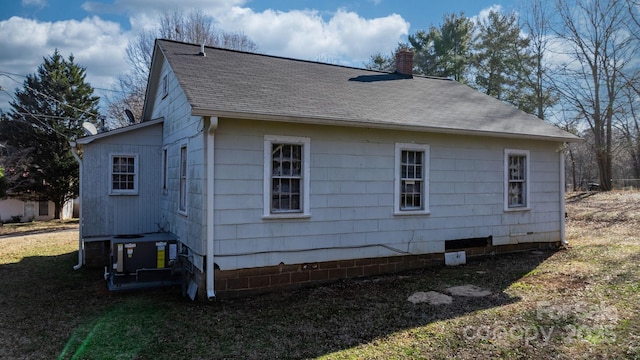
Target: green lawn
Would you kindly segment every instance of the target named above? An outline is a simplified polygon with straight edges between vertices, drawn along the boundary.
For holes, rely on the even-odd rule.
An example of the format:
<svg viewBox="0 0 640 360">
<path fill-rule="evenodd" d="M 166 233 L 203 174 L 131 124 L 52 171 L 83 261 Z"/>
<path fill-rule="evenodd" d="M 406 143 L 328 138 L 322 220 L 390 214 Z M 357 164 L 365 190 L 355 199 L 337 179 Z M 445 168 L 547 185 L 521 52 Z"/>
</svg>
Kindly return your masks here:
<svg viewBox="0 0 640 360">
<path fill-rule="evenodd" d="M 71 270 L 77 259 L 77 232 L 23 232 L 21 236 L 0 236 L 0 358 L 91 359 L 273 359 L 322 358 L 326 359 L 551 358 L 565 359 L 640 358 L 640 193 L 621 192 L 609 194 L 574 194 L 568 198 L 567 235 L 571 248 L 554 252 L 531 252 L 476 259 L 461 267 L 429 269 L 393 275 L 350 280 L 312 288 L 268 294 L 251 298 L 194 303 L 181 296 L 180 289 L 172 288 L 112 294 L 106 290 L 101 270 Z M 487 297 L 454 297 L 452 303 L 443 305 L 413 304 L 406 299 L 416 291 L 444 291 L 448 286 L 472 284 L 492 291 Z"/>
</svg>

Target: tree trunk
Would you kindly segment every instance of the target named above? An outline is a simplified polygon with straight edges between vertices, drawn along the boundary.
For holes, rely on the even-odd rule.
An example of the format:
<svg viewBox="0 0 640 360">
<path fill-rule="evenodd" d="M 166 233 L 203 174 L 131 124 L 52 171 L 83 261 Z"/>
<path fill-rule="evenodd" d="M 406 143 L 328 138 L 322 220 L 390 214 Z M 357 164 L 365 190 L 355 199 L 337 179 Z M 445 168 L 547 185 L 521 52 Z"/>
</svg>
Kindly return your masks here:
<svg viewBox="0 0 640 360">
<path fill-rule="evenodd" d="M 597 151 L 596 158 L 599 170 L 599 175 L 600 185 L 599 189 L 602 191 L 608 191 L 612 190 L 611 177 L 612 179 L 611 155 L 605 151 L 598 149 Z"/>
<path fill-rule="evenodd" d="M 633 162 L 633 166 L 634 176 L 636 179 L 640 179 L 640 130 L 638 133 L 639 136 L 637 138 L 639 139 L 635 150 L 632 156 Z"/>
<path fill-rule="evenodd" d="M 578 185 L 576 179 L 576 166 L 573 151 L 572 149 L 569 149 L 569 155 L 571 164 L 572 180 L 572 187 L 574 192 L 578 190 Z"/>
<path fill-rule="evenodd" d="M 58 219 L 58 220 L 62 219 L 61 214 L 62 216 L 62 212 L 63 204 L 61 200 L 55 200 L 54 202 L 55 206 L 54 215 L 54 219 Z"/>
</svg>

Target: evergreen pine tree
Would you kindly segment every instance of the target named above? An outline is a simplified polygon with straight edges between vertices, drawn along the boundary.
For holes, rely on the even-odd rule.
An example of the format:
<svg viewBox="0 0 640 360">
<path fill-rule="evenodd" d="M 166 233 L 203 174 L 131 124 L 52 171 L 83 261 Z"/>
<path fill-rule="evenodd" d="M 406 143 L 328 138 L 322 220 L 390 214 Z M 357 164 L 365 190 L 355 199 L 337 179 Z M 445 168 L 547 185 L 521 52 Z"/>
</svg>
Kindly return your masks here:
<svg viewBox="0 0 640 360">
<path fill-rule="evenodd" d="M 475 42 L 475 87 L 479 90 L 498 99 L 512 104 L 526 112 L 533 113 L 536 105 L 532 103 L 534 89 L 529 86 L 526 80 L 534 68 L 534 58 L 529 51 L 529 39 L 521 36 L 520 31 L 515 14 L 502 14 L 491 10 L 486 21 L 479 23 L 479 34 Z"/>
<path fill-rule="evenodd" d="M 447 77 L 465 83 L 468 70 L 472 62 L 471 54 L 472 36 L 474 26 L 471 20 L 460 13 L 459 15 L 449 14 L 444 17 L 444 21 L 440 28 L 432 26 L 428 32 L 421 30 L 408 37 L 415 53 L 415 61 L 419 72 L 425 75 Z"/>
<path fill-rule="evenodd" d="M 18 89 L 15 94 L 16 101 L 10 103 L 12 108 L 7 119 L 0 120 L 0 141 L 6 145 L 8 153 L 4 164 L 10 194 L 32 200 L 52 200 L 55 204 L 55 218 L 60 218 L 63 204 L 78 195 L 79 170 L 78 165 L 71 153 L 69 142 L 83 135 L 82 123 L 86 121 L 97 123 L 99 97 L 93 95 L 93 88 L 85 80 L 85 69 L 76 64 L 72 55 L 66 61 L 56 49 L 55 53 L 44 60 L 35 74 L 27 76 L 22 89 Z"/>
</svg>

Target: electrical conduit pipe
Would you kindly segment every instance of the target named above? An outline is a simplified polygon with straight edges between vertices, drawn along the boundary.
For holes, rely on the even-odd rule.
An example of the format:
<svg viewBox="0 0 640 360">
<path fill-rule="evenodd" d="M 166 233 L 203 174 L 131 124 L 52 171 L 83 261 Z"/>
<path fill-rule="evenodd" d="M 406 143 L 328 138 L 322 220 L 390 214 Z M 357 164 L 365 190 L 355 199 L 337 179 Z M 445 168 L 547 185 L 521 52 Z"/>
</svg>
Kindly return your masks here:
<svg viewBox="0 0 640 360">
<path fill-rule="evenodd" d="M 207 298 L 211 299 L 215 297 L 214 280 L 214 228 L 215 222 L 214 209 L 214 193 L 215 189 L 214 185 L 215 165 L 214 154 L 215 136 L 215 132 L 218 126 L 218 117 L 209 117 L 209 126 L 207 134 L 206 160 L 207 182 L 206 186 L 207 190 L 206 217 L 207 220 L 206 225 L 206 247 L 206 284 Z M 206 118 L 202 120 L 208 120 Z"/>
<path fill-rule="evenodd" d="M 81 268 L 83 264 L 83 205 L 81 202 L 79 212 L 79 229 L 78 252 L 78 264 L 73 266 L 73 270 L 77 270 Z M 82 186 L 83 182 L 82 180 L 83 172 L 83 165 L 82 161 L 77 152 L 77 146 L 76 142 L 70 141 L 69 143 L 71 147 L 71 152 L 73 156 L 79 164 L 79 197 L 82 202 L 83 194 Z"/>
</svg>

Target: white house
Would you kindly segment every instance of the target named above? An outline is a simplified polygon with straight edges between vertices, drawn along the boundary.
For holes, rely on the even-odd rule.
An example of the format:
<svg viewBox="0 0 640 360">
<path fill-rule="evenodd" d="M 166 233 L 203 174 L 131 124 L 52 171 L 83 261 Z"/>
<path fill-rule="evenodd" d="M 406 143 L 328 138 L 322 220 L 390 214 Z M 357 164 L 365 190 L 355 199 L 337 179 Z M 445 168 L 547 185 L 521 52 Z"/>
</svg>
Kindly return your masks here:
<svg viewBox="0 0 640 360">
<path fill-rule="evenodd" d="M 55 204 L 51 201 L 44 200 L 40 201 L 30 200 L 24 200 L 14 197 L 9 197 L 4 199 L 0 199 L 0 223 L 13 222 L 22 222 L 52 220 L 55 214 Z M 69 219 L 73 217 L 73 201 L 70 201 L 65 204 L 61 215 L 63 219 Z"/>
<path fill-rule="evenodd" d="M 75 145 L 82 154 L 80 263 L 106 258 L 115 250 L 106 243 L 118 235 L 159 234 L 174 236 L 191 295 L 208 298 L 344 278 L 377 274 L 442 263 L 446 252 L 465 250 L 469 256 L 520 250 L 557 247 L 564 240 L 564 145 L 579 138 L 458 82 L 445 79 L 411 75 L 411 53 L 398 53 L 398 71 L 391 73 L 220 49 L 158 39 L 155 44 L 142 124 L 81 139 Z"/>
</svg>

